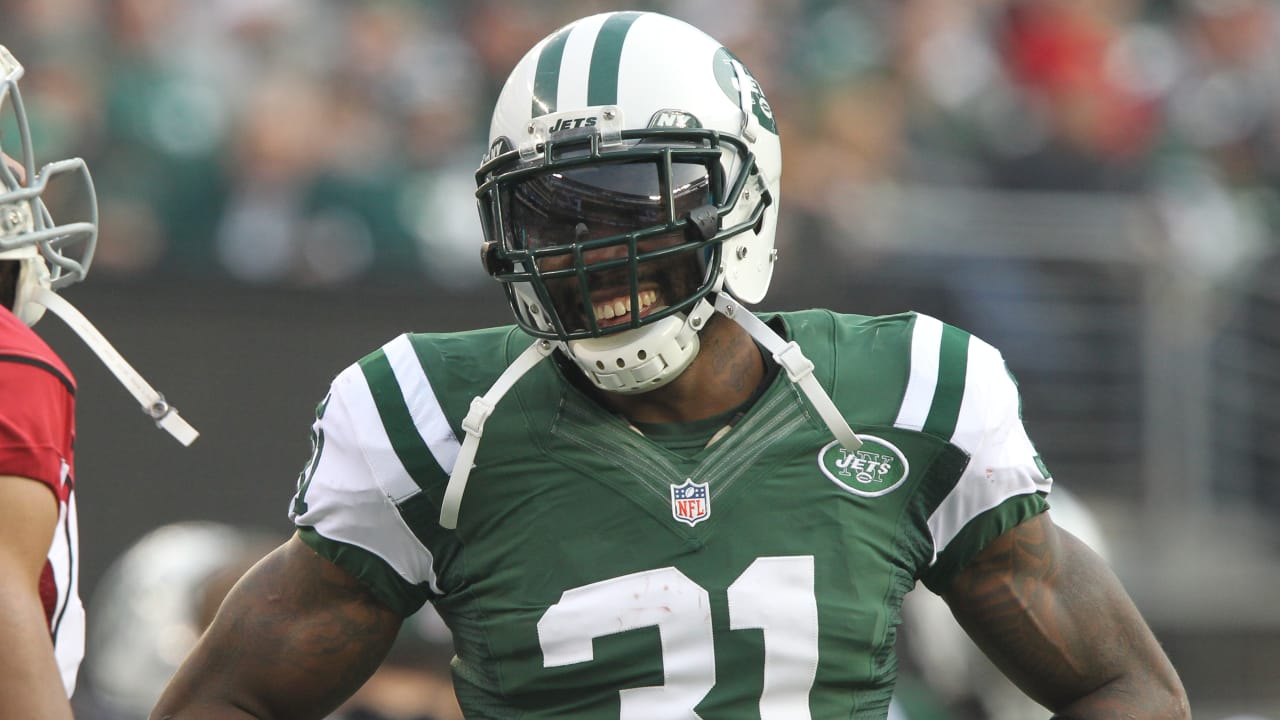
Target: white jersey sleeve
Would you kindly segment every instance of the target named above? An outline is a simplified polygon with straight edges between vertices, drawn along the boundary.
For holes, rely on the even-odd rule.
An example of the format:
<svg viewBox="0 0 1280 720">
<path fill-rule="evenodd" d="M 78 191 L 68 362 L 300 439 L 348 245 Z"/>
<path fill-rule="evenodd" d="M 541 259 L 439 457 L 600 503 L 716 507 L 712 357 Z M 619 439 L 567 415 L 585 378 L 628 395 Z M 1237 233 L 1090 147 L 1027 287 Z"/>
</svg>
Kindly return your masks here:
<svg viewBox="0 0 1280 720">
<path fill-rule="evenodd" d="M 917 314 L 912 332 L 910 376 L 895 426 L 937 434 L 970 457 L 958 480 L 928 517 L 927 526 L 933 549 L 926 582 L 944 587 L 955 572 L 999 534 L 1048 506 L 1042 496 L 1050 492 L 1052 481 L 1023 425 L 1019 392 L 1000 352 L 988 343 L 926 315 Z"/>
<path fill-rule="evenodd" d="M 969 522 L 1012 497 L 1037 493 L 1048 494 L 1052 484 L 1022 423 L 1018 390 L 998 350 L 976 337 L 970 337 L 965 387 L 955 431 L 950 441 L 967 452 L 971 458 L 957 485 L 930 517 L 929 526 L 934 540 L 935 556 L 944 550 Z"/>
<path fill-rule="evenodd" d="M 298 490 L 290 506 L 290 517 L 299 528 L 309 530 L 316 536 L 308 540 L 313 547 L 354 574 L 385 573 L 385 569 L 368 569 L 367 555 L 355 563 L 337 561 L 338 547 L 355 547 L 385 564 L 404 585 L 423 586 L 434 595 L 439 595 L 434 558 L 405 521 L 397 505 L 421 491 L 404 469 L 382 422 L 368 382 L 359 364 L 348 367 L 335 379 L 325 400 L 319 405 L 313 429 L 313 454 L 299 479 Z M 371 586 L 387 585 L 385 578 L 362 577 Z"/>
</svg>

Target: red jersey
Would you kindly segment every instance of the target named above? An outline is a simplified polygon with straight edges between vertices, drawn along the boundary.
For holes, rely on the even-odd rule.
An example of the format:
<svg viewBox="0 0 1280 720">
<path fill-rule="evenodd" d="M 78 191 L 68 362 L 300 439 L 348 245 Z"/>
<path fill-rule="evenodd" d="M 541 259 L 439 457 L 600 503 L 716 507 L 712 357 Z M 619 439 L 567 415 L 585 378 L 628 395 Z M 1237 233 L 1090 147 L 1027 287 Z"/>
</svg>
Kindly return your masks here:
<svg viewBox="0 0 1280 720">
<path fill-rule="evenodd" d="M 84 649 L 84 610 L 78 594 L 79 562 L 73 467 L 75 381 L 68 369 L 42 339 L 4 307 L 0 305 L 0 475 L 25 477 L 47 485 L 59 501 L 59 520 L 40 582 L 40 592 L 64 683 L 70 696 Z"/>
</svg>

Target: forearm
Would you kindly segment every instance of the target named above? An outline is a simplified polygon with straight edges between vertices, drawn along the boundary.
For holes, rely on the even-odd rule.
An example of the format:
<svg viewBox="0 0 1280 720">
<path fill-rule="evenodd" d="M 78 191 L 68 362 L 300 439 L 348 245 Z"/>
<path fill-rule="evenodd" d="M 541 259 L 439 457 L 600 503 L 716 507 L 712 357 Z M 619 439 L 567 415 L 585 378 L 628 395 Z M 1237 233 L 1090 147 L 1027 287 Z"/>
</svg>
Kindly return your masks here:
<svg viewBox="0 0 1280 720">
<path fill-rule="evenodd" d="M 1152 688 L 1160 687 L 1159 677 L 1132 677 L 1126 676 L 1112 681 L 1067 706 L 1057 710 L 1050 720 L 1133 720 L 1138 717 L 1144 720 L 1182 720 L 1190 718 L 1189 710 L 1184 696 L 1169 687 L 1153 692 Z"/>
<path fill-rule="evenodd" d="M 0 718 L 36 718 L 58 720 L 71 720 L 72 714 L 56 661 L 43 610 L 32 589 L 0 585 Z"/>
<path fill-rule="evenodd" d="M 151 715 L 152 720 L 275 720 L 269 716 L 257 715 L 237 707 L 231 703 L 216 699 L 194 702 L 170 686 Z"/>
<path fill-rule="evenodd" d="M 226 693 L 244 693 L 243 683 L 232 668 L 218 667 L 212 659 L 217 653 L 217 649 L 198 646 L 167 685 L 150 716 L 151 720 L 277 720 L 264 706 L 252 711 L 244 707 L 236 697 Z"/>
<path fill-rule="evenodd" d="M 1133 720 L 1138 717 L 1147 720 L 1182 720 L 1190 718 L 1190 711 L 1180 685 L 1172 688 L 1159 674 L 1138 672 L 1117 678 L 1063 707 L 1058 708 L 1050 720 Z"/>
</svg>

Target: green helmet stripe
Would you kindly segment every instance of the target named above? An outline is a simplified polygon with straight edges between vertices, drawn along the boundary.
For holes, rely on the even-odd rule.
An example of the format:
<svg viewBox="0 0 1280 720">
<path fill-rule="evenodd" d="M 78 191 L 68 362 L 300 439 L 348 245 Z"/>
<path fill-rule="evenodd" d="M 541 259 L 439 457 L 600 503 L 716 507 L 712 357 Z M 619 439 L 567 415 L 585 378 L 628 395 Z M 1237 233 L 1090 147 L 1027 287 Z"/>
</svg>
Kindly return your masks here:
<svg viewBox="0 0 1280 720">
<path fill-rule="evenodd" d="M 630 27 L 642 13 L 636 12 L 620 12 L 610 16 L 603 24 L 596 38 L 592 53 L 589 73 L 587 106 L 612 105 L 617 103 L 618 87 L 618 76 L 623 44 Z"/>
<path fill-rule="evenodd" d="M 537 117 L 555 112 L 557 108 L 557 99 L 562 59 L 571 28 L 566 27 L 551 37 L 543 48 L 538 59 L 531 104 L 531 117 Z"/>
<path fill-rule="evenodd" d="M 429 483 L 439 477 L 440 469 L 434 459 L 433 453 L 423 440 L 417 429 L 385 350 L 381 349 L 361 360 L 359 364 L 367 382 L 384 429 L 395 453 L 405 471 L 419 487 L 428 487 Z"/>
<path fill-rule="evenodd" d="M 944 325 L 940 346 L 938 379 L 932 402 L 923 428 L 924 432 L 950 440 L 955 430 L 964 393 L 967 368 L 969 334 L 948 325 Z"/>
</svg>

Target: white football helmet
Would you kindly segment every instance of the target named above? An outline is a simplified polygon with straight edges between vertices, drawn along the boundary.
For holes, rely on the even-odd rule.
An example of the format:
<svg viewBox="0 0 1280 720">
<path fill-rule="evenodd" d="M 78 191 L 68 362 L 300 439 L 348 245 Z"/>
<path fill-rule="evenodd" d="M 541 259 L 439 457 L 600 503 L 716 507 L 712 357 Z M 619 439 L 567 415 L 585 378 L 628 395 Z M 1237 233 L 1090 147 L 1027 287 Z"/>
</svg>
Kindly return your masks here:
<svg viewBox="0 0 1280 720">
<path fill-rule="evenodd" d="M 26 325 L 34 325 L 43 315 L 46 306 L 34 301 L 39 289 L 59 289 L 84 279 L 93 258 L 98 232 L 97 205 L 92 180 L 85 162 L 78 158 L 53 162 L 36 171 L 31 134 L 18 84 L 23 74 L 23 67 L 4 46 L 0 46 L 0 126 L 7 126 L 16 131 L 15 142 L 0 144 L 0 148 L 22 172 L 21 178 L 9 162 L 0 162 L 0 260 L 17 260 L 20 266 L 17 287 L 12 310 Z M 75 222 L 55 223 L 43 200 L 52 179 L 65 175 L 78 186 L 63 188 L 85 204 L 85 217 Z"/>
<path fill-rule="evenodd" d="M 477 198 L 485 236 L 481 259 L 488 273 L 502 282 L 519 326 L 538 339 L 504 371 L 485 394 L 475 398 L 462 424 L 466 433 L 442 500 L 440 524 L 454 529 L 485 421 L 519 378 L 558 348 L 599 388 L 616 393 L 642 393 L 678 378 L 698 354 L 700 332 L 717 311 L 740 325 L 778 362 L 846 449 L 855 450 L 861 443 L 812 373 L 814 367 L 794 341 L 788 342 L 739 304 L 763 300 L 772 275 L 781 172 L 780 141 L 771 108 L 757 82 L 725 47 L 698 29 L 662 14 L 629 11 L 599 14 L 572 22 L 542 40 L 520 60 L 499 95 L 491 123 L 489 149 L 477 173 Z"/>
<path fill-rule="evenodd" d="M 518 324 L 526 331 L 561 346 L 597 386 L 613 392 L 644 392 L 671 381 L 686 368 L 698 351 L 698 334 L 713 313 L 711 294 L 725 291 L 744 303 L 763 300 L 772 275 L 781 168 L 780 144 L 771 109 L 758 84 L 730 51 L 701 31 L 681 21 L 651 12 L 613 12 L 582 18 L 550 34 L 524 56 L 505 83 L 492 118 L 489 150 L 477 174 L 479 210 L 487 238 L 481 255 L 487 271 L 503 283 Z"/>
</svg>

